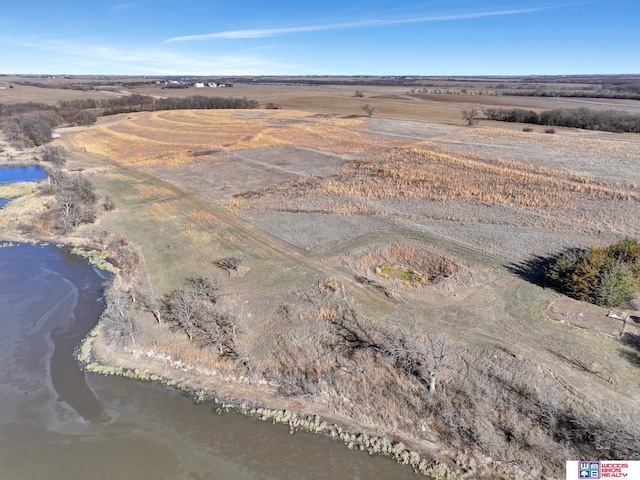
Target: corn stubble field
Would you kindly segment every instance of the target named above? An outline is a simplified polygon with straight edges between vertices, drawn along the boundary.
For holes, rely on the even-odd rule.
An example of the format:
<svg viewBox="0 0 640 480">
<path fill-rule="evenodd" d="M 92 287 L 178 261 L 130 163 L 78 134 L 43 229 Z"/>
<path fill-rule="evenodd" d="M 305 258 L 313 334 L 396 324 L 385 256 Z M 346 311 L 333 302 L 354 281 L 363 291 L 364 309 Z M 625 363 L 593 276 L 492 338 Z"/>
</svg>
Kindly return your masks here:
<svg viewBox="0 0 640 480">
<path fill-rule="evenodd" d="M 637 351 L 617 341 L 622 324 L 602 321 L 607 311 L 578 303 L 558 303 L 559 296 L 511 272 L 530 261 L 570 248 L 610 242 L 626 235 L 640 236 L 640 141 L 632 136 L 562 131 L 553 136 L 502 129 L 488 122 L 475 127 L 429 122 L 427 107 L 424 119 L 357 116 L 298 110 L 250 111 L 181 111 L 129 114 L 102 119 L 97 126 L 62 136 L 75 161 L 87 168 L 108 167 L 93 177 L 100 191 L 114 198 L 118 210 L 105 214 L 98 225 L 84 227 L 88 235 L 123 235 L 143 253 L 154 289 L 165 294 L 180 287 L 185 278 L 211 273 L 221 276 L 222 309 L 238 320 L 237 345 L 243 363 L 227 361 L 185 340 L 185 336 L 143 314 L 138 319 L 136 349 L 196 365 L 201 374 L 182 373 L 166 363 L 119 354 L 100 341 L 96 350 L 111 362 L 168 376 L 183 375 L 191 383 L 225 396 L 322 415 L 357 431 L 388 436 L 451 466 L 452 478 L 560 478 L 566 458 L 636 457 L 640 449 L 638 417 L 640 374 Z M 243 273 L 217 268 L 214 262 L 231 256 L 241 262 Z M 579 311 L 583 329 L 568 324 Z M 394 96 L 393 111 L 401 109 Z"/>
</svg>

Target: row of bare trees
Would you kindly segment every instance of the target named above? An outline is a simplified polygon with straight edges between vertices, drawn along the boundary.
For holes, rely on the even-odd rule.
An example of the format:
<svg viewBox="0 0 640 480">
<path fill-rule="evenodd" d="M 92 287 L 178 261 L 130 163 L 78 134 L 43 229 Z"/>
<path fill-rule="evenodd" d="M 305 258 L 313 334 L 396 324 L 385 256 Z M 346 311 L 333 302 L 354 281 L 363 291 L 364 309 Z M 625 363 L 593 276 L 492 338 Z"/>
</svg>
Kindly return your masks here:
<svg viewBox="0 0 640 480">
<path fill-rule="evenodd" d="M 236 340 L 240 330 L 237 320 L 220 305 L 220 284 L 217 278 L 208 274 L 187 279 L 182 287 L 164 295 L 159 295 L 153 288 L 148 280 L 142 281 L 136 271 L 140 257 L 136 250 L 124 239 L 120 239 L 111 243 L 110 249 L 113 253 L 121 273 L 116 284 L 110 288 L 106 300 L 107 305 L 102 319 L 107 325 L 107 337 L 115 347 L 120 347 L 135 343 L 136 318 L 143 311 L 151 313 L 159 324 L 165 324 L 175 331 L 183 333 L 190 341 L 202 348 L 215 348 L 220 359 L 241 360 Z"/>
<path fill-rule="evenodd" d="M 420 437 L 426 432 L 459 449 L 479 449 L 483 455 L 551 479 L 562 470 L 566 457 L 638 458 L 632 453 L 639 451 L 638 422 L 622 412 L 611 412 L 573 394 L 536 364 L 499 349 L 457 345 L 444 334 L 435 335 L 418 328 L 374 322 L 345 305 L 337 306 L 335 297 L 327 302 L 306 291 L 273 310 L 275 325 L 269 318 L 260 318 L 268 326 L 262 333 L 248 340 L 260 325 L 240 322 L 223 308 L 217 279 L 206 275 L 187 280 L 181 288 L 163 296 L 141 287 L 115 298 L 108 297 L 107 315 L 116 328 L 110 328 L 113 343 L 130 344 L 136 340 L 135 324 L 124 310 L 134 304 L 154 312 L 158 321 L 183 334 L 201 348 L 214 349 L 219 357 L 277 385 L 281 395 L 314 397 L 335 411 L 367 424 L 382 425 Z M 121 241 L 116 243 L 123 259 L 133 257 L 125 252 L 132 248 Z M 322 320 L 311 312 L 322 312 Z"/>
<path fill-rule="evenodd" d="M 250 109 L 259 107 L 258 101 L 242 98 L 195 95 L 183 98 L 176 97 L 158 98 L 145 95 L 133 94 L 132 95 L 106 99 L 88 99 L 63 101 L 59 103 L 60 108 L 67 109 L 78 109 L 89 110 L 102 115 L 143 111 L 175 110 L 190 109 Z"/>
<path fill-rule="evenodd" d="M 622 111 L 609 110 L 605 111 L 596 111 L 585 108 L 573 109 L 560 109 L 546 110 L 539 113 L 534 111 L 518 108 L 501 109 L 495 108 L 488 108 L 483 112 L 489 120 L 508 122 L 513 122 L 584 129 L 615 132 L 627 132 L 636 133 L 640 132 L 640 115 Z"/>
</svg>

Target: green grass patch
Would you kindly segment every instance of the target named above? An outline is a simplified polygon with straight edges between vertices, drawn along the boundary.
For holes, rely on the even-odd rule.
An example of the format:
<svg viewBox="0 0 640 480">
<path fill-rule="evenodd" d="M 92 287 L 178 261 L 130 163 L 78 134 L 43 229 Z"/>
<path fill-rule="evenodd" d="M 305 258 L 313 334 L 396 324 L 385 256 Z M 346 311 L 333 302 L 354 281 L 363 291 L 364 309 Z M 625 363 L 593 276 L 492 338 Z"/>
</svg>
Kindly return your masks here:
<svg viewBox="0 0 640 480">
<path fill-rule="evenodd" d="M 385 278 L 389 278 L 400 281 L 407 284 L 414 285 L 422 285 L 428 283 L 427 277 L 421 273 L 409 267 L 389 264 L 378 266 L 376 269 L 377 274 Z"/>
<path fill-rule="evenodd" d="M 110 262 L 108 256 L 107 252 L 98 250 L 86 249 L 79 247 L 75 247 L 70 250 L 72 254 L 86 258 L 89 263 L 99 269 L 105 271 L 115 274 L 119 274 L 119 269 Z"/>
</svg>

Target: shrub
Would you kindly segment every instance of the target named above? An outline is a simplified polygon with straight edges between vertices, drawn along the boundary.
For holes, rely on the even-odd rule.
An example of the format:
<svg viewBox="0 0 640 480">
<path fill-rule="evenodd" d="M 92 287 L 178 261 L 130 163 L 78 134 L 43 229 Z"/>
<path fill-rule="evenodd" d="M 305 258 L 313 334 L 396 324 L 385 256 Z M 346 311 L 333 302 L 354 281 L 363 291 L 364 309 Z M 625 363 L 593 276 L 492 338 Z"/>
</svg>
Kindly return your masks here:
<svg viewBox="0 0 640 480">
<path fill-rule="evenodd" d="M 556 132 L 554 128 L 548 128 L 544 130 L 544 133 L 551 134 L 555 134 Z"/>
<path fill-rule="evenodd" d="M 547 285 L 573 298 L 608 307 L 615 307 L 630 301 L 636 296 L 640 287 L 640 240 L 629 238 L 625 239 L 607 247 L 593 247 L 587 250 L 579 250 L 566 253 L 558 258 L 547 270 L 546 275 Z"/>
<path fill-rule="evenodd" d="M 521 130 L 524 132 L 532 132 L 535 130 L 531 127 L 526 127 Z"/>
<path fill-rule="evenodd" d="M 232 257 L 227 257 L 219 259 L 214 261 L 214 265 L 222 269 L 229 270 L 235 270 L 241 265 L 242 259 L 238 257 L 230 256 Z"/>
<path fill-rule="evenodd" d="M 111 211 L 115 209 L 116 207 L 115 203 L 111 197 L 107 196 L 106 196 L 103 201 L 103 207 L 105 211 Z"/>
<path fill-rule="evenodd" d="M 58 168 L 62 166 L 66 163 L 66 159 L 65 148 L 58 146 L 47 145 L 42 148 L 42 155 L 41 157 L 42 161 L 47 162 L 54 166 Z"/>
</svg>

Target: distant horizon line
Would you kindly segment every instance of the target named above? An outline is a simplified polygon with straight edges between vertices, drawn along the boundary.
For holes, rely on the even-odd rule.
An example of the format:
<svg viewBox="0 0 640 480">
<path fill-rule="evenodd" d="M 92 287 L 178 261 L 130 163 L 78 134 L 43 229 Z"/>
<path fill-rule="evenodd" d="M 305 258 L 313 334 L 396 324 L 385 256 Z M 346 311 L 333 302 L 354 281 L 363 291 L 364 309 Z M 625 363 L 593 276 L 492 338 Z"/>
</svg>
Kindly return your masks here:
<svg viewBox="0 0 640 480">
<path fill-rule="evenodd" d="M 640 77 L 640 73 L 575 73 L 537 74 L 533 73 L 527 74 L 252 74 L 159 74 L 155 75 L 143 74 L 123 74 L 111 73 L 93 74 L 89 73 L 83 74 L 55 73 L 0 73 L 0 78 L 13 76 L 20 77 L 125 77 L 148 78 L 174 78 L 178 77 L 185 78 L 229 77 L 240 78 L 286 78 L 290 77 L 299 78 L 337 77 L 348 78 L 401 78 L 405 79 L 418 78 L 509 78 L 536 77 L 583 77 L 606 76 L 629 76 Z"/>
</svg>

